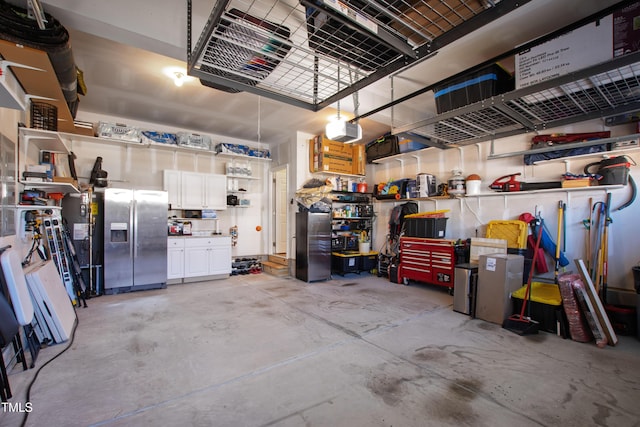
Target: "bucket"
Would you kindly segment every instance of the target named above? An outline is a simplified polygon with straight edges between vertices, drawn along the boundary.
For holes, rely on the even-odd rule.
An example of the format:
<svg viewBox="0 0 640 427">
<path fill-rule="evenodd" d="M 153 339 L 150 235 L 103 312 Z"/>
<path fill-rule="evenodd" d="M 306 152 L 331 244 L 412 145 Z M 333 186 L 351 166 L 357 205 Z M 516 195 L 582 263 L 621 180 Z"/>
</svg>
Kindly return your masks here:
<svg viewBox="0 0 640 427">
<path fill-rule="evenodd" d="M 366 193 L 367 191 L 367 183 L 358 183 L 357 186 L 357 192 L 362 193 Z"/>
<path fill-rule="evenodd" d="M 369 253 L 370 251 L 370 242 L 359 242 L 359 252 L 362 253 Z"/>
<path fill-rule="evenodd" d="M 467 180 L 466 183 L 466 194 L 469 195 L 476 195 L 480 193 L 481 185 L 481 181 L 479 180 Z"/>
</svg>

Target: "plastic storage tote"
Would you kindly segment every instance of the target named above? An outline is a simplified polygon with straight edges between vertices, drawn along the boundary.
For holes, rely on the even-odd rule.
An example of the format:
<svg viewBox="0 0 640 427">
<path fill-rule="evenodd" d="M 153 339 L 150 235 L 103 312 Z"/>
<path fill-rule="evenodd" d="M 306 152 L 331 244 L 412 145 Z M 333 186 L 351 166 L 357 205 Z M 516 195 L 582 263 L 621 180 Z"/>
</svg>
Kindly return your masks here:
<svg viewBox="0 0 640 427">
<path fill-rule="evenodd" d="M 514 80 L 510 74 L 497 64 L 493 64 L 488 67 L 482 69 L 478 71 L 445 81 L 440 85 L 434 87 L 434 96 L 436 104 L 436 109 L 438 114 L 468 105 L 514 89 Z"/>
</svg>

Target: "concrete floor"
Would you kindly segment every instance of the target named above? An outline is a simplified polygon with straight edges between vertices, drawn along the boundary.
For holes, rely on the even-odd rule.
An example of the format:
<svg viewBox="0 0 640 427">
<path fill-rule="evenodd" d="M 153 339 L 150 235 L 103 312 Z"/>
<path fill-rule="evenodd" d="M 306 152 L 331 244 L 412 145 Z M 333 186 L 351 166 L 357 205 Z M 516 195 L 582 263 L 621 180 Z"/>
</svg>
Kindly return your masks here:
<svg viewBox="0 0 640 427">
<path fill-rule="evenodd" d="M 373 276 L 350 276 L 312 284 L 260 274 L 207 282 L 170 286 L 166 289 L 100 297 L 89 300 L 89 308 L 78 309 L 79 324 L 72 347 L 42 369 L 31 391 L 28 426 L 466 426 L 638 426 L 640 422 L 640 342 L 634 337 L 621 337 L 618 346 L 599 349 L 592 343 L 579 343 L 547 333 L 522 337 L 490 323 L 452 311 L 452 298 L 441 288 L 424 285 L 401 286 Z M 15 402 L 25 402 L 25 391 L 37 369 L 67 346 L 64 342 L 41 351 L 36 368 L 26 372 L 16 367 L 10 375 Z M 19 426 L 24 414 L 0 413 L 0 426 Z"/>
</svg>

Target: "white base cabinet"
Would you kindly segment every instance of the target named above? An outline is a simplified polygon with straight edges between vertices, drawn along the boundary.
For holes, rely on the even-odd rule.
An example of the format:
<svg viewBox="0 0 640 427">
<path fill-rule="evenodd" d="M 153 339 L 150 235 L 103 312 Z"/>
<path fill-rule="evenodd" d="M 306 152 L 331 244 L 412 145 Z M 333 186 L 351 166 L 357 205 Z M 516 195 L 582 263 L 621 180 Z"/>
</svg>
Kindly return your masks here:
<svg viewBox="0 0 640 427">
<path fill-rule="evenodd" d="M 231 236 L 212 236 L 210 237 L 175 237 L 169 238 L 168 271 L 168 279 L 172 279 L 173 283 L 181 281 L 185 282 L 227 277 L 232 273 L 232 259 Z"/>
<path fill-rule="evenodd" d="M 167 273 L 167 280 L 180 279 L 184 278 L 184 263 L 185 259 L 184 252 L 184 238 L 176 238 L 168 238 Z"/>
</svg>

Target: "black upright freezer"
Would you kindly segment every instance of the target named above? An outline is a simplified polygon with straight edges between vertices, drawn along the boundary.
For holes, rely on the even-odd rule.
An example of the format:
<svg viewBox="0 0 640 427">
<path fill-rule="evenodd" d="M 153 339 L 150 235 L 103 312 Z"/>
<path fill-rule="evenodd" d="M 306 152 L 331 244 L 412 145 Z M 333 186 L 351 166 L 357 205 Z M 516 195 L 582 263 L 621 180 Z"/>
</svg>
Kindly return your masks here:
<svg viewBox="0 0 640 427">
<path fill-rule="evenodd" d="M 296 217 L 296 278 L 308 282 L 327 280 L 331 278 L 331 228 L 330 213 L 297 212 Z"/>
<path fill-rule="evenodd" d="M 104 205 L 103 194 L 98 192 L 83 192 L 66 194 L 62 201 L 62 217 L 69 231 L 76 255 L 81 268 L 84 281 L 90 288 L 90 295 L 102 295 L 104 290 L 103 263 L 103 211 Z"/>
</svg>

